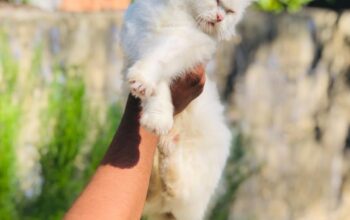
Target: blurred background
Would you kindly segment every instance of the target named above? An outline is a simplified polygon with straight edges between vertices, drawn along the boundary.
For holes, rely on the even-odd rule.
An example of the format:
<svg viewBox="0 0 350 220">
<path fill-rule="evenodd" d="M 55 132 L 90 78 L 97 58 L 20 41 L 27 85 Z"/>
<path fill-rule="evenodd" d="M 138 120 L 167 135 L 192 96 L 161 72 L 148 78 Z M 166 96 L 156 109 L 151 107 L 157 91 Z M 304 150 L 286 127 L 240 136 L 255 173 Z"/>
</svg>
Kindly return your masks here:
<svg viewBox="0 0 350 220">
<path fill-rule="evenodd" d="M 232 41 L 222 43 L 215 57 L 208 65 L 207 71 L 217 82 L 223 101 L 227 107 L 227 117 L 236 138 L 232 145 L 232 152 L 216 202 L 212 206 L 207 219 L 217 220 L 350 220 L 350 4 L 349 0 L 259 0 L 248 12 L 238 28 L 239 35 Z M 123 109 L 125 95 L 122 91 L 122 56 L 118 43 L 118 36 L 124 11 L 131 0 L 0 0 L 0 220 L 22 220 L 60 219 L 87 182 L 101 159 L 118 125 Z"/>
</svg>

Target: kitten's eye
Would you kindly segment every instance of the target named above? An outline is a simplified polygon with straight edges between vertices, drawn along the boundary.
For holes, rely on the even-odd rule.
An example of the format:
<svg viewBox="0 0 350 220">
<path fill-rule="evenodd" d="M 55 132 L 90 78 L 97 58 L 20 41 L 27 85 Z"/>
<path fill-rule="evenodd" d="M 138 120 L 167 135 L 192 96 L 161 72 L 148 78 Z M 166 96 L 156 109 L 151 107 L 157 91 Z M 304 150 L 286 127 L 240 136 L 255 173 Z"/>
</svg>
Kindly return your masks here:
<svg viewBox="0 0 350 220">
<path fill-rule="evenodd" d="M 228 14 L 234 14 L 235 12 L 235 11 L 231 9 L 227 9 L 226 12 Z"/>
</svg>

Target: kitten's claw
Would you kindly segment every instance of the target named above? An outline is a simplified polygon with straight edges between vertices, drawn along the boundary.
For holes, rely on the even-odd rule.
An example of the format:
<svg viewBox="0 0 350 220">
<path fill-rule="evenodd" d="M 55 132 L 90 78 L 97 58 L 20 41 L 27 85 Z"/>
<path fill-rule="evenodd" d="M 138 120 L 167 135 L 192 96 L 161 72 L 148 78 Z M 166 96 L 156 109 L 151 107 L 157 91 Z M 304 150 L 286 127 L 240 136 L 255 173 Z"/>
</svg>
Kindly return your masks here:
<svg viewBox="0 0 350 220">
<path fill-rule="evenodd" d="M 173 125 L 173 117 L 171 114 L 167 114 L 164 112 L 160 113 L 144 112 L 141 117 L 140 123 L 148 130 L 158 135 L 164 135 L 168 133 L 172 127 Z"/>
</svg>

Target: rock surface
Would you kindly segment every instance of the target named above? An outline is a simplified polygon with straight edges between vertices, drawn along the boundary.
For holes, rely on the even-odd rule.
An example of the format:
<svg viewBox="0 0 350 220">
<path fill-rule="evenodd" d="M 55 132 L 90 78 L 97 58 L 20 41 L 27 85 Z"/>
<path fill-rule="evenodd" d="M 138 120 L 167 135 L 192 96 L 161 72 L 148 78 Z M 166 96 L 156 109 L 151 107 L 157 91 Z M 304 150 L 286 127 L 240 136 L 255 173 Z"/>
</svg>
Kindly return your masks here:
<svg viewBox="0 0 350 220">
<path fill-rule="evenodd" d="M 249 141 L 246 147 L 250 148 L 248 156 L 253 166 L 260 165 L 259 172 L 242 184 L 232 209 L 231 219 L 287 220 L 292 219 L 308 220 L 333 219 L 345 220 L 350 218 L 350 195 L 348 178 L 350 173 L 349 167 L 350 113 L 350 50 L 349 33 L 350 29 L 349 12 L 339 14 L 330 11 L 314 10 L 308 10 L 292 15 L 269 15 L 249 13 L 241 27 L 242 37 L 241 42 L 237 45 L 235 53 L 231 59 L 236 61 L 231 71 L 236 75 L 231 75 L 233 92 L 226 87 L 231 118 L 238 126 L 243 134 Z"/>
</svg>

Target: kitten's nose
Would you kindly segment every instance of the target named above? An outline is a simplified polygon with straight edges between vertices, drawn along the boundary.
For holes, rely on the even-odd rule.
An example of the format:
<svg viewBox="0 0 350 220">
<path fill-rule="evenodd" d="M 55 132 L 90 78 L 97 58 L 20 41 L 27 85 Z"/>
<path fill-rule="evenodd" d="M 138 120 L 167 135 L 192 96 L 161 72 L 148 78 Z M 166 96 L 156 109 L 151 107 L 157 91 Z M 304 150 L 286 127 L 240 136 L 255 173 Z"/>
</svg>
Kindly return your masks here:
<svg viewBox="0 0 350 220">
<path fill-rule="evenodd" d="M 216 17 L 216 21 L 219 22 L 221 22 L 224 18 L 224 16 L 222 14 L 218 13 L 217 13 Z"/>
</svg>

